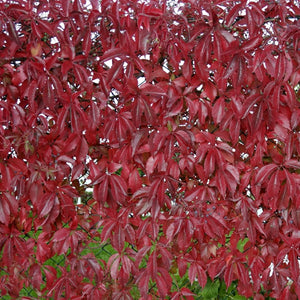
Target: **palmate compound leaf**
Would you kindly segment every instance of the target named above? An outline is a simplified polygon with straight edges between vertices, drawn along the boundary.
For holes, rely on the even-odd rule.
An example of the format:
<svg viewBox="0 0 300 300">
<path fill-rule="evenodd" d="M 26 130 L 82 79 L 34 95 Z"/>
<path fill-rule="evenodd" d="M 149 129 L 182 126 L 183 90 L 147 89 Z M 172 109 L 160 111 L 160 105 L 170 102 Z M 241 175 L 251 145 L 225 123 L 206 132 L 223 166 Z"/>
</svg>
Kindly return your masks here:
<svg viewBox="0 0 300 300">
<path fill-rule="evenodd" d="M 60 267 L 60 271 L 61 271 L 63 275 L 53 283 L 52 287 L 47 294 L 48 298 L 50 296 L 54 296 L 54 299 L 57 300 L 61 298 L 63 294 L 67 297 L 70 298 L 73 293 L 73 292 L 76 287 L 76 281 L 72 278 L 68 276 L 68 274 L 64 268 Z"/>
<path fill-rule="evenodd" d="M 192 263 L 189 268 L 188 275 L 189 273 L 189 278 L 192 284 L 195 280 L 196 278 L 196 276 L 199 282 L 201 287 L 204 288 L 207 282 L 207 276 L 205 270 L 201 267 L 203 266 L 196 264 L 198 263 Z"/>
<path fill-rule="evenodd" d="M 161 297 L 164 297 L 169 294 L 171 287 L 172 283 L 172 279 L 168 271 L 163 268 L 159 268 L 159 274 L 156 278 L 156 282 L 158 289 L 158 291 Z"/>
</svg>

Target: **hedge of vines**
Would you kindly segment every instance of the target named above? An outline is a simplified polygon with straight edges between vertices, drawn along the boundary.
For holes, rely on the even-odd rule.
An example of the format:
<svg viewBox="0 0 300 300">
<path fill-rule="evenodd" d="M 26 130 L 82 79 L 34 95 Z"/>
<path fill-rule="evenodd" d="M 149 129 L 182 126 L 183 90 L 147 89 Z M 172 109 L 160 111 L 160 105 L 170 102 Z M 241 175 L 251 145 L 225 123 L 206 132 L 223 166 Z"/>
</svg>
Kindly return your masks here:
<svg viewBox="0 0 300 300">
<path fill-rule="evenodd" d="M 271 297 L 278 299 L 300 299 L 300 162 L 299 37 L 299 1 L 268 0 L 254 1 L 204 1 L 180 0 L 176 1 L 74 0 L 6 1 L 0 2 L 0 287 L 2 297 L 18 298 L 28 288 L 33 292 L 22 299 L 194 299 L 211 285 L 214 298 L 234 284 L 239 294 L 259 300 Z M 107 245 L 106 255 L 95 255 L 97 249 L 103 249 Z M 62 258 L 64 263 L 52 264 Z"/>
</svg>

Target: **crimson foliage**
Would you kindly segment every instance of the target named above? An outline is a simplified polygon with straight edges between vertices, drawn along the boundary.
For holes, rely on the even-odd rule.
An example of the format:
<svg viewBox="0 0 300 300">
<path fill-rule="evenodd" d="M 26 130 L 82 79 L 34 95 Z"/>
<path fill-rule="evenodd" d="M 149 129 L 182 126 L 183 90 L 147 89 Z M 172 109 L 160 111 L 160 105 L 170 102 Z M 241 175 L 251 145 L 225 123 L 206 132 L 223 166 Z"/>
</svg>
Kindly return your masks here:
<svg viewBox="0 0 300 300">
<path fill-rule="evenodd" d="M 130 299 L 136 293 L 144 299 L 160 298 L 193 299 L 191 285 L 179 286 L 174 279 L 187 276 L 191 284 L 196 280 L 204 288 L 208 277 L 223 279 L 227 286 L 238 279 L 238 293 L 257 299 L 269 296 L 282 299 L 300 299 L 299 257 L 300 253 L 300 111 L 299 106 L 300 56 L 299 1 L 224 1 L 130 1 L 64 0 L 20 1 L 0 1 L 0 72 L 1 76 L 0 91 L 0 206 L 1 292 L 17 298 L 23 286 L 33 288 L 39 297 L 59 299 Z M 99 246 L 107 240 L 116 251 L 108 260 L 100 260 L 89 249 L 91 242 L 99 241 Z M 65 262 L 58 270 L 47 262 L 55 255 L 63 255 Z M 87 191 L 93 189 L 93 197 L 87 198 Z"/>
</svg>

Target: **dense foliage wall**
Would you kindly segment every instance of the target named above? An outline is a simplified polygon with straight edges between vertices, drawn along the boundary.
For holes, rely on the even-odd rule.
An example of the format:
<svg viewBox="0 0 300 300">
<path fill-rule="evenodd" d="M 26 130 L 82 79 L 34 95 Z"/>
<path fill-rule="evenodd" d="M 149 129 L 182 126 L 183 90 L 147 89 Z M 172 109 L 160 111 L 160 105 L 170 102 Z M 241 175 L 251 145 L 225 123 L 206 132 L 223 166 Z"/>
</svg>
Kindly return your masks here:
<svg viewBox="0 0 300 300">
<path fill-rule="evenodd" d="M 174 1 L 74 0 L 10 1 L 0 2 L 0 251 L 0 291 L 16 299 L 24 287 L 33 289 L 37 299 L 138 299 L 194 299 L 192 283 L 196 281 L 202 288 L 218 279 L 223 280 L 228 288 L 235 281 L 239 294 L 261 300 L 269 296 L 279 299 L 297 299 L 300 295 L 299 257 L 300 253 L 300 104 L 299 100 L 300 58 L 299 2 L 278 0 L 244 1 Z M 92 249 L 101 247 L 108 241 L 113 252 L 107 259 L 100 259 Z M 56 268 L 48 262 L 59 256 L 65 262 Z"/>
</svg>

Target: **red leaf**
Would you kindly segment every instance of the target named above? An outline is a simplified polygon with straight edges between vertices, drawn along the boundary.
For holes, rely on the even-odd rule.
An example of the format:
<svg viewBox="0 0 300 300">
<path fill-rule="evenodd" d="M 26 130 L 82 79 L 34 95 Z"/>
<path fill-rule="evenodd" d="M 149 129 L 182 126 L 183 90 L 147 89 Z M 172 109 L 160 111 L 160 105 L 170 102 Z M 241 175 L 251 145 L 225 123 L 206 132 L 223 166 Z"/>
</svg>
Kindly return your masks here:
<svg viewBox="0 0 300 300">
<path fill-rule="evenodd" d="M 147 171 L 148 176 L 152 174 L 157 163 L 156 159 L 151 156 L 147 161 L 146 168 L 146 173 Z"/>
<path fill-rule="evenodd" d="M 190 289 L 183 287 L 181 290 L 181 292 L 183 296 L 195 296 L 195 294 L 190 291 Z"/>
<path fill-rule="evenodd" d="M 37 263 L 30 268 L 30 274 L 32 285 L 35 289 L 39 290 L 40 288 L 40 286 L 43 282 L 41 268 Z"/>
<path fill-rule="evenodd" d="M 168 294 L 170 287 L 170 282 L 167 282 L 169 276 L 167 277 L 161 275 L 156 278 L 156 280 L 158 291 L 161 297 L 166 298 L 164 297 Z M 172 279 L 171 282 L 172 284 Z"/>
<path fill-rule="evenodd" d="M 216 124 L 220 123 L 225 113 L 225 105 L 224 100 L 221 96 L 215 103 L 212 109 L 212 114 L 214 121 Z"/>
<path fill-rule="evenodd" d="M 17 68 L 17 73 L 16 71 L 12 79 L 12 83 L 16 86 L 18 86 L 24 82 L 27 78 L 27 74 L 24 72 L 24 68 L 22 64 L 21 66 Z"/>
<path fill-rule="evenodd" d="M 248 272 L 244 265 L 241 263 L 237 263 L 237 272 L 238 270 L 239 279 L 244 285 L 248 285 L 249 283 L 249 279 Z"/>
<path fill-rule="evenodd" d="M 44 86 L 42 91 L 43 99 L 43 100 L 45 107 L 49 107 L 52 110 L 54 107 L 54 93 L 52 85 L 51 87 L 50 79 L 49 81 L 47 77 L 46 79 L 46 82 Z"/>
<path fill-rule="evenodd" d="M 59 242 L 64 240 L 68 237 L 70 236 L 70 229 L 66 228 L 62 228 L 55 232 L 55 235 L 54 233 L 53 237 L 52 241 L 55 242 Z"/>
<path fill-rule="evenodd" d="M 84 162 L 86 160 L 88 153 L 89 147 L 87 142 L 84 136 L 82 136 L 80 140 L 80 146 L 78 150 L 77 158 L 78 162 Z"/>
<path fill-rule="evenodd" d="M 35 107 L 35 98 L 37 90 L 38 85 L 36 81 L 32 81 L 29 86 L 28 89 L 28 100 L 31 107 L 33 110 Z"/>
<path fill-rule="evenodd" d="M 18 34 L 16 30 L 15 25 L 10 18 L 8 20 L 7 18 L 8 27 L 7 25 L 7 30 L 9 34 L 9 37 L 16 42 L 17 45 L 20 45 L 20 40 Z"/>
<path fill-rule="evenodd" d="M 260 44 L 262 40 L 261 36 L 256 36 L 252 38 L 253 39 L 247 40 L 247 41 L 243 43 L 242 48 L 245 51 L 253 50 L 253 48 L 257 48 Z"/>
<path fill-rule="evenodd" d="M 259 95 L 253 95 L 249 97 L 248 97 L 244 103 L 243 106 L 245 108 L 243 113 L 242 118 L 243 119 L 248 115 L 250 111 L 253 107 L 254 104 L 260 100 L 261 96 Z"/>
<path fill-rule="evenodd" d="M 204 166 L 204 170 L 207 177 L 209 177 L 215 170 L 216 164 L 215 153 L 212 152 L 214 151 L 209 151 L 205 159 Z"/>
<path fill-rule="evenodd" d="M 142 185 L 142 180 L 140 175 L 137 169 L 134 169 L 129 175 L 128 183 L 128 187 L 132 190 L 133 193 L 137 191 Z"/>
<path fill-rule="evenodd" d="M 239 13 L 239 11 L 244 7 L 240 4 L 236 4 L 238 5 L 234 5 L 226 15 L 226 24 L 229 28 L 230 27 L 237 17 Z"/>
<path fill-rule="evenodd" d="M 150 278 L 150 274 L 148 274 L 145 270 L 139 277 L 137 281 L 138 282 L 138 286 L 140 290 L 142 296 L 146 297 L 146 296 L 148 293 L 149 282 Z"/>
<path fill-rule="evenodd" d="M 186 202 L 196 201 L 196 202 L 200 201 L 199 202 L 203 201 L 204 196 L 205 198 L 205 193 L 203 189 L 200 187 L 196 188 L 196 189 L 191 191 L 191 193 L 187 193 L 185 199 Z"/>
<path fill-rule="evenodd" d="M 156 85 L 148 84 L 150 83 L 145 83 L 140 87 L 141 91 L 141 93 L 145 95 L 158 96 L 167 96 L 166 91 L 162 88 Z"/>
<path fill-rule="evenodd" d="M 108 166 L 108 173 L 111 174 L 115 173 L 116 172 L 123 167 L 121 166 L 123 165 L 114 162 L 110 162 Z"/>
<path fill-rule="evenodd" d="M 71 164 L 72 165 L 76 164 L 75 163 L 75 160 L 66 155 L 61 155 L 63 156 L 59 156 L 59 159 L 58 157 L 57 162 L 67 162 Z"/>
<path fill-rule="evenodd" d="M 83 174 L 84 168 L 85 167 L 83 163 L 79 163 L 81 164 L 75 164 L 77 165 L 73 166 L 72 171 L 72 179 L 71 177 L 72 181 L 73 181 L 77 179 Z"/>
<path fill-rule="evenodd" d="M 227 266 L 225 270 L 224 277 L 225 282 L 227 289 L 230 286 L 233 280 L 233 265 L 231 264 Z"/>
<path fill-rule="evenodd" d="M 294 70 L 293 65 L 293 61 L 289 54 L 287 53 L 285 53 L 286 64 L 285 73 L 283 80 L 286 81 L 288 81 L 293 73 Z"/>
<path fill-rule="evenodd" d="M 0 202 L 0 222 L 5 223 L 3 224 L 8 225 L 10 218 L 10 210 L 8 202 L 4 199 L 6 198 L 2 198 Z"/>
<path fill-rule="evenodd" d="M 127 274 L 129 277 L 132 267 L 132 261 L 128 258 L 130 257 L 124 256 L 123 256 L 121 260 L 122 262 L 122 266 L 124 270 L 125 274 Z"/>
<path fill-rule="evenodd" d="M 101 234 L 101 238 L 104 242 L 105 241 L 112 236 L 112 231 L 116 225 L 117 224 L 113 221 L 111 220 L 108 222 L 109 221 L 105 222 L 105 223 L 102 230 Z"/>
<path fill-rule="evenodd" d="M 192 284 L 195 281 L 197 273 L 197 265 L 196 263 L 192 263 L 189 268 L 188 273 L 189 279 Z"/>
<path fill-rule="evenodd" d="M 119 225 L 114 233 L 111 241 L 114 248 L 120 253 L 121 253 L 124 247 L 125 238 L 124 229 Z"/>
<path fill-rule="evenodd" d="M 238 57 L 235 55 L 232 59 L 229 65 L 226 69 L 224 76 L 226 78 L 230 77 L 234 71 L 236 71 L 238 69 L 238 65 L 239 61 Z"/>
<path fill-rule="evenodd" d="M 115 61 L 112 66 L 109 70 L 107 74 L 106 81 L 108 87 L 111 83 L 113 83 L 115 79 L 119 76 L 123 67 L 123 62 L 121 61 Z"/>
<path fill-rule="evenodd" d="M 286 59 L 284 55 L 285 54 L 280 53 L 276 62 L 275 71 L 275 75 L 277 79 L 278 80 L 284 79 L 283 78 L 285 74 L 286 60 Z"/>
<path fill-rule="evenodd" d="M 106 51 L 105 52 L 102 56 L 101 59 L 102 61 L 106 61 L 117 57 L 121 58 L 123 57 L 125 53 L 124 49 L 118 48 L 114 48 L 110 49 Z"/>
<path fill-rule="evenodd" d="M 300 161 L 299 161 L 295 159 L 291 159 L 287 160 L 284 164 L 286 167 L 296 169 L 296 170 L 300 169 Z"/>
<path fill-rule="evenodd" d="M 100 183 L 94 187 L 94 196 L 97 201 L 101 203 L 105 203 L 107 201 L 108 197 L 108 189 L 109 183 L 108 176 L 106 175 L 102 175 L 96 182 L 96 183 Z"/>
<path fill-rule="evenodd" d="M 179 130 L 178 130 L 173 134 L 176 136 L 178 143 L 179 141 L 180 146 L 185 147 L 192 147 L 193 136 L 191 135 L 189 131 Z"/>
<path fill-rule="evenodd" d="M 73 68 L 73 65 L 71 61 L 69 60 L 64 60 L 64 62 L 62 64 L 62 75 L 65 76 L 68 72 L 69 70 Z"/>
<path fill-rule="evenodd" d="M 120 176 L 113 174 L 109 177 L 110 181 L 110 187 L 113 198 L 116 201 L 120 204 L 123 204 L 125 200 L 125 198 L 127 194 L 127 185 L 125 180 Z"/>
<path fill-rule="evenodd" d="M 90 53 L 92 42 L 91 35 L 91 31 L 89 25 L 87 29 L 87 30 L 84 36 L 82 48 L 84 56 L 85 54 L 87 57 Z"/>
<path fill-rule="evenodd" d="M 41 204 L 38 205 L 42 208 L 41 209 L 39 215 L 40 218 L 42 218 L 49 214 L 53 207 L 55 202 L 56 195 L 52 193 L 50 194 L 46 194 L 41 200 Z"/>
<path fill-rule="evenodd" d="M 173 240 L 175 233 L 174 235 L 175 231 L 175 223 L 171 223 L 168 227 L 166 232 L 166 236 L 168 241 L 169 242 Z"/>
<path fill-rule="evenodd" d="M 118 274 L 120 262 L 120 258 L 119 254 L 115 254 L 112 256 L 111 257 L 109 261 L 108 266 L 110 266 L 110 272 L 111 276 L 115 281 L 118 277 Z"/>
<path fill-rule="evenodd" d="M 197 267 L 197 274 L 198 280 L 200 284 L 201 287 L 204 288 L 207 282 L 207 278 L 206 273 L 203 268 L 199 265 Z"/>
<path fill-rule="evenodd" d="M 90 112 L 91 118 L 91 129 L 94 130 L 96 129 L 99 123 L 100 113 L 99 109 L 95 102 L 93 101 L 91 101 L 91 108 Z"/>
<path fill-rule="evenodd" d="M 13 241 L 13 239 L 8 237 L 4 244 L 3 248 L 2 259 L 5 264 L 5 265 L 9 266 L 13 264 L 14 260 L 13 261 L 14 256 Z"/>
<path fill-rule="evenodd" d="M 178 269 L 179 273 L 179 274 L 182 278 L 186 272 L 187 267 L 187 263 L 182 257 L 178 257 L 177 260 Z"/>
<path fill-rule="evenodd" d="M 34 21 L 38 23 L 38 27 L 36 28 L 40 28 L 42 32 L 46 32 L 50 37 L 53 33 L 53 30 L 55 30 L 55 27 L 51 27 L 51 23 L 48 22 L 40 19 L 41 18 L 39 18 Z"/>
<path fill-rule="evenodd" d="M 277 168 L 277 165 L 273 164 L 268 164 L 270 165 L 266 165 L 260 168 L 256 175 L 255 180 L 256 184 L 261 184 L 265 182 L 266 178 L 268 178 L 271 173 Z"/>
<path fill-rule="evenodd" d="M 202 94 L 201 95 L 202 97 L 206 97 L 210 99 L 213 102 L 215 98 L 216 98 L 218 93 L 217 88 L 211 81 L 209 81 L 205 83 Z"/>
</svg>

